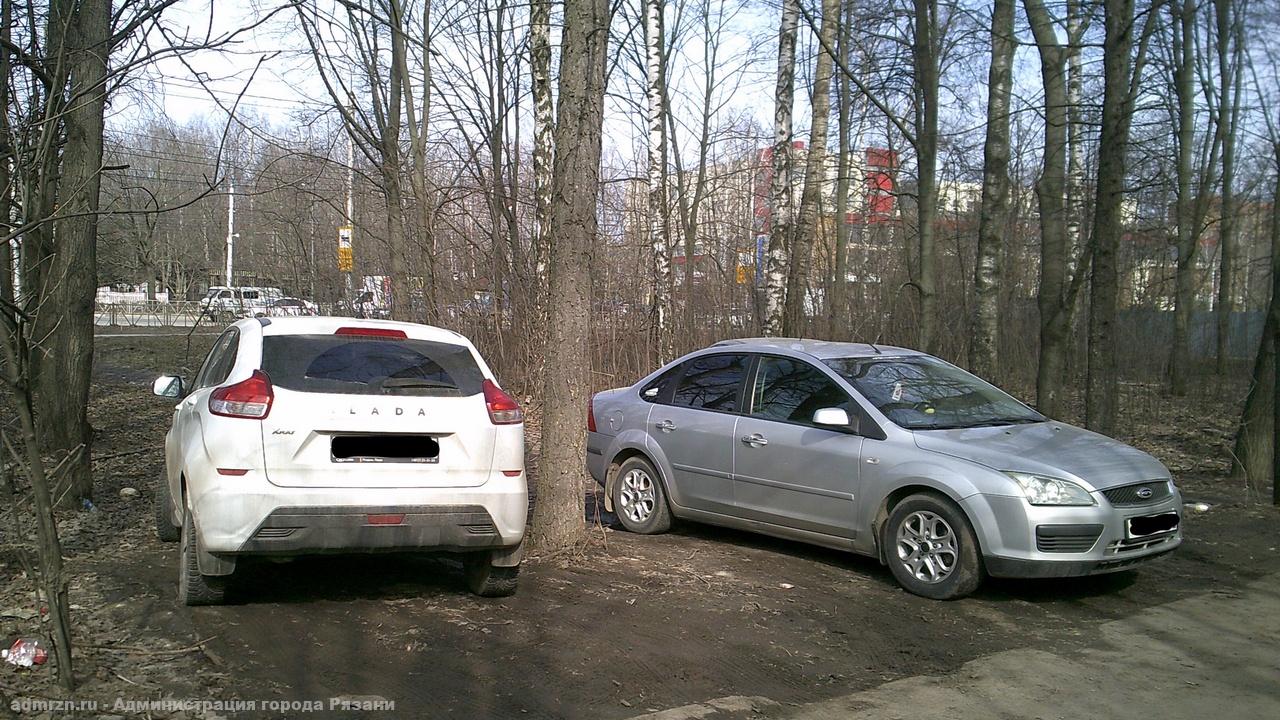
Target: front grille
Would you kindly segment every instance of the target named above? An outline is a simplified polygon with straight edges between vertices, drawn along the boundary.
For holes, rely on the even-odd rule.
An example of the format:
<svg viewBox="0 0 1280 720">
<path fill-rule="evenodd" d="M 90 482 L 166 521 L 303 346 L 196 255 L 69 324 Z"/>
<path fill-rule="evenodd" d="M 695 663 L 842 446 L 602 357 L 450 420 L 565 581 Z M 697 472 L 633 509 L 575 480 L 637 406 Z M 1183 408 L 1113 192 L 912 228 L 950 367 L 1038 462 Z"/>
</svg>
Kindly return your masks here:
<svg viewBox="0 0 1280 720">
<path fill-rule="evenodd" d="M 1051 553 L 1080 553 L 1089 551 L 1097 541 L 1104 527 L 1100 524 L 1090 524 L 1088 525 L 1041 525 L 1036 527 L 1036 535 L 1037 551 Z"/>
<path fill-rule="evenodd" d="M 1168 499 L 1172 494 L 1169 481 L 1159 480 L 1112 488 L 1102 492 L 1114 507 L 1127 507 L 1148 505 L 1158 503 Z M 1151 492 L 1148 497 L 1142 497 L 1144 489 Z"/>
</svg>

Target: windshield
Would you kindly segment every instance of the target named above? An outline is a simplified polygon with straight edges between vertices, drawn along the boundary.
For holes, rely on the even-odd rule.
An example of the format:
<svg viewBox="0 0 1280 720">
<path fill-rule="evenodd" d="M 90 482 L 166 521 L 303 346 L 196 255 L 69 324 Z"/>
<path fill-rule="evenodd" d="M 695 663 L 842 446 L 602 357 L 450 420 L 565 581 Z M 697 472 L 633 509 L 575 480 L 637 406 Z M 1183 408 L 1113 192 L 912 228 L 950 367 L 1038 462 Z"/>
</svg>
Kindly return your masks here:
<svg viewBox="0 0 1280 720">
<path fill-rule="evenodd" d="M 951 429 L 1044 422 L 1044 417 L 994 386 L 946 362 L 927 356 L 829 358 L 825 363 L 847 380 L 869 401 L 897 425 L 912 430 Z"/>
</svg>

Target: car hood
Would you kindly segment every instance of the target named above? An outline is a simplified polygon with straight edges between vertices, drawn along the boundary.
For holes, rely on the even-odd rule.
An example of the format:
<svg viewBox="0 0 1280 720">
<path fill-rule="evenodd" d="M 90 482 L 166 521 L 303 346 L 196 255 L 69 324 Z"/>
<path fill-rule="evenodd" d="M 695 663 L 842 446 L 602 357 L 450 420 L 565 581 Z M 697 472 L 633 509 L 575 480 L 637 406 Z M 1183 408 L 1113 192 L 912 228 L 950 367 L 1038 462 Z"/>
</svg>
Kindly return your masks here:
<svg viewBox="0 0 1280 720">
<path fill-rule="evenodd" d="M 917 431 L 913 432 L 917 446 L 923 449 L 975 462 L 1000 471 L 1016 471 L 1082 480 L 1095 490 L 1170 477 L 1169 471 L 1151 455 L 1105 436 L 1062 423 L 1050 421 L 1041 423 L 981 428 Z"/>
</svg>

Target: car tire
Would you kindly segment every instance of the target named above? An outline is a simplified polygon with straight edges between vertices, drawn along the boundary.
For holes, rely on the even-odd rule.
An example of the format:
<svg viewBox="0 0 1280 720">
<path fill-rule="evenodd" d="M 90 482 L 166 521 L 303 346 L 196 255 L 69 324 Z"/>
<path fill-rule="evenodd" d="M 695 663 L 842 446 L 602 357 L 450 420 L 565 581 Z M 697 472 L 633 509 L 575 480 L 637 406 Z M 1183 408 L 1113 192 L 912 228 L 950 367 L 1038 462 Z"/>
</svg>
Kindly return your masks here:
<svg viewBox="0 0 1280 720">
<path fill-rule="evenodd" d="M 471 554 L 464 560 L 464 571 L 469 590 L 477 596 L 491 598 L 512 596 L 517 592 L 520 565 L 509 567 L 497 567 L 492 564 L 489 552 Z"/>
<path fill-rule="evenodd" d="M 923 597 L 939 600 L 954 600 L 970 594 L 981 584 L 983 573 L 978 543 L 967 517 L 952 501 L 938 495 L 921 493 L 908 496 L 893 508 L 882 530 L 881 541 L 884 556 L 894 577 L 905 590 Z"/>
<path fill-rule="evenodd" d="M 154 499 L 155 526 L 158 539 L 163 542 L 176 542 L 180 540 L 181 534 L 181 528 L 172 522 L 173 505 L 168 482 L 166 475 L 162 471 Z"/>
<path fill-rule="evenodd" d="M 196 606 L 219 605 L 224 603 L 228 578 L 223 576 L 207 576 L 200 573 L 197 557 L 198 540 L 190 512 L 186 512 L 181 530 L 180 560 L 178 598 L 180 604 L 188 606 Z"/>
<path fill-rule="evenodd" d="M 619 521 L 628 531 L 640 534 L 660 534 L 670 529 L 672 521 L 664 486 L 658 473 L 647 459 L 637 456 L 627 460 L 619 467 L 612 488 L 612 504 Z"/>
</svg>

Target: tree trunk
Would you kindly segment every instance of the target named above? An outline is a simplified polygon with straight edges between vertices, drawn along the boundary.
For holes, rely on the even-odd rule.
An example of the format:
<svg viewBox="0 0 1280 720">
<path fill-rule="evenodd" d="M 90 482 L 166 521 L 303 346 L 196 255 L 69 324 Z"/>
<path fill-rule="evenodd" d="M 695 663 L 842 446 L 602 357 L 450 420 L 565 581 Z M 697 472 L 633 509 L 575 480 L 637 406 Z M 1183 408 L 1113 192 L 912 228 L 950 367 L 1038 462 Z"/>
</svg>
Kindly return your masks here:
<svg viewBox="0 0 1280 720">
<path fill-rule="evenodd" d="M 554 111 L 550 77 L 552 54 L 550 35 L 551 0 L 531 0 L 530 40 L 531 72 L 531 85 L 534 109 L 534 145 L 532 161 L 533 167 L 535 204 L 534 235 L 535 272 L 545 291 L 547 267 L 552 241 L 549 230 L 550 220 L 553 151 Z"/>
<path fill-rule="evenodd" d="M 1196 109 L 1194 37 L 1197 0 L 1175 0 L 1170 6 L 1173 25 L 1171 33 L 1173 88 L 1177 103 L 1176 124 L 1177 157 L 1176 164 L 1176 249 L 1174 328 L 1170 359 L 1170 389 L 1174 396 L 1186 395 L 1190 366 L 1188 339 L 1190 319 L 1194 307 L 1195 289 L 1195 265 L 1198 254 L 1198 233 L 1194 227 L 1192 193 Z"/>
<path fill-rule="evenodd" d="M 936 246 L 935 223 L 937 200 L 937 185 L 936 172 L 938 141 L 940 44 L 937 0 L 913 0 L 915 24 L 912 51 L 916 98 L 915 111 L 917 174 L 918 261 L 914 281 L 920 300 L 918 343 L 920 349 L 937 354 L 938 350 L 937 325 L 938 321 L 936 279 Z"/>
<path fill-rule="evenodd" d="M 1115 434 L 1118 400 L 1118 377 L 1115 328 L 1118 305 L 1117 253 L 1124 230 L 1123 207 L 1126 189 L 1127 154 L 1134 95 L 1131 85 L 1135 75 L 1131 53 L 1134 46 L 1134 0 L 1105 0 L 1104 83 L 1093 237 L 1085 425 L 1090 429 L 1105 435 Z"/>
<path fill-rule="evenodd" d="M 1236 435 L 1231 476 L 1233 480 L 1244 480 L 1251 491 L 1259 497 L 1266 497 L 1266 482 L 1272 482 L 1271 500 L 1280 505 L 1280 482 L 1277 482 L 1276 467 L 1273 463 L 1279 434 L 1275 433 L 1277 413 L 1277 389 L 1276 337 L 1280 330 L 1280 231 L 1280 145 L 1274 149 L 1277 172 L 1273 194 L 1270 235 L 1272 285 L 1271 296 L 1252 375 L 1252 380 Z"/>
<path fill-rule="evenodd" d="M 44 449 L 76 453 L 66 467 L 66 485 L 53 489 L 55 502 L 76 503 L 92 496 L 91 457 L 92 430 L 87 415 L 93 348 L 93 307 L 96 290 L 96 256 L 99 197 L 103 151 L 103 113 L 105 107 L 111 9 L 109 0 L 81 0 L 77 7 L 59 2 L 54 12 L 65 19 L 70 102 L 64 114 L 65 140 L 60 174 L 56 225 L 52 247 L 41 275 L 40 300 L 34 337 L 40 338 L 33 393 L 40 439 Z"/>
<path fill-rule="evenodd" d="M 645 31 L 647 90 L 649 131 L 648 136 L 648 232 L 652 264 L 652 297 L 650 335 L 650 344 L 657 354 L 657 365 L 661 365 L 672 359 L 672 335 L 670 326 L 671 304 L 671 268 L 669 243 L 667 235 L 668 217 L 666 190 L 666 161 L 667 155 L 664 104 L 665 93 L 663 0 L 645 0 Z M 686 252 L 685 269 L 687 278 L 692 272 L 692 256 Z M 692 303 L 692 297 L 686 296 L 685 303 Z"/>
<path fill-rule="evenodd" d="M 793 235 L 786 295 L 783 334 L 790 336 L 807 335 L 805 302 L 808 294 L 809 277 L 821 197 L 826 183 L 826 151 L 830 110 L 830 87 L 833 69 L 833 57 L 822 48 L 834 48 L 840 25 L 841 0 L 823 0 L 823 10 L 819 49 L 817 54 L 812 99 L 812 124 L 798 219 Z"/>
<path fill-rule="evenodd" d="M 1216 313 L 1216 370 L 1219 375 L 1226 374 L 1230 348 L 1230 321 L 1235 305 L 1235 282 L 1236 205 L 1234 183 L 1239 101 L 1241 82 L 1239 45 L 1234 4 L 1231 0 L 1214 0 L 1215 16 L 1215 29 L 1218 40 L 1219 95 L 1218 119 L 1223 131 L 1221 179 L 1221 221 L 1219 231 L 1219 284 Z"/>
<path fill-rule="evenodd" d="M 984 170 L 975 272 L 975 302 L 969 355 L 971 371 L 983 377 L 995 377 L 999 369 L 998 354 L 999 307 L 1002 243 L 1008 225 L 1010 140 L 1010 118 L 1009 114 L 1012 78 L 1012 63 L 1016 42 L 1014 35 L 1014 16 L 1015 0 L 995 0 L 992 18 L 991 41 L 991 60 L 988 83 L 987 125 L 984 152 Z"/>
<path fill-rule="evenodd" d="M 849 208 L 848 204 L 852 169 L 852 120 L 853 82 L 842 74 L 839 76 L 838 173 L 835 207 L 836 240 L 832 288 L 828 306 L 828 332 L 831 339 L 847 338 L 847 331 L 844 326 L 848 309 L 847 293 L 849 224 L 848 219 Z M 838 46 L 837 52 L 841 59 L 841 65 L 848 69 L 850 65 L 851 30 L 854 8 L 854 3 L 847 3 L 844 9 L 845 16 L 839 27 Z"/>
<path fill-rule="evenodd" d="M 402 118 L 402 101 L 406 79 L 402 71 L 405 66 L 406 45 L 403 31 L 403 19 L 399 4 L 393 0 L 391 4 L 391 57 L 386 104 L 386 113 L 380 128 L 381 172 L 385 198 L 391 293 L 390 301 L 392 317 L 398 320 L 411 320 L 407 301 L 407 288 L 406 227 L 401 180 L 400 141 Z M 370 78 L 374 83 L 374 102 L 378 105 L 376 78 Z"/>
<path fill-rule="evenodd" d="M 543 425 L 539 471 L 535 478 L 533 518 L 530 530 L 531 545 L 543 552 L 557 551 L 577 543 L 584 534 L 584 487 L 586 404 L 590 395 L 591 373 L 589 335 L 591 259 L 597 231 L 597 209 L 609 19 L 608 3 L 604 0 L 565 0 L 552 196 L 551 232 L 555 238 L 550 265 L 550 304 L 548 357 L 543 390 Z"/>
<path fill-rule="evenodd" d="M 795 58 L 799 13 L 799 0 L 783 0 L 779 40 L 778 64 L 775 97 L 775 139 L 772 151 L 773 174 L 771 192 L 770 235 L 766 264 L 762 332 L 766 336 L 777 336 L 782 332 L 784 318 L 788 251 L 791 241 L 792 219 L 792 183 L 791 168 L 792 122 L 795 70 Z"/>
<path fill-rule="evenodd" d="M 1038 202 L 1041 240 L 1040 255 L 1040 286 L 1037 300 L 1040 316 L 1040 347 L 1037 374 L 1037 409 L 1049 417 L 1061 418 L 1063 410 L 1062 390 L 1066 385 L 1066 367 L 1071 337 L 1071 303 L 1067 303 L 1070 248 L 1065 200 L 1067 189 L 1068 124 L 1066 70 L 1067 53 L 1058 41 L 1052 18 L 1041 0 L 1024 0 L 1024 5 L 1038 48 L 1045 101 L 1044 144 L 1042 171 L 1035 188 Z"/>
</svg>

